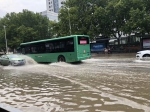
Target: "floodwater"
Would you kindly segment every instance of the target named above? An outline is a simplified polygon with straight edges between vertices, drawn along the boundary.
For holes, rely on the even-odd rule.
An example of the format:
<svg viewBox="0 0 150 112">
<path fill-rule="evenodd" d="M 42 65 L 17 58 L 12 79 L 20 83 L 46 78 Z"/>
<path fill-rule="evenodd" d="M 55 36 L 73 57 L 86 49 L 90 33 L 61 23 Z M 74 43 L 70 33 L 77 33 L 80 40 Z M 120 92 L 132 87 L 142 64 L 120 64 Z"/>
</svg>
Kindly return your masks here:
<svg viewBox="0 0 150 112">
<path fill-rule="evenodd" d="M 132 56 L 116 56 L 112 57 L 108 56 L 101 57 L 94 57 L 90 59 L 82 61 L 82 63 L 76 63 L 72 64 L 66 63 L 37 64 L 32 60 L 28 58 L 26 66 L 0 66 L 0 103 L 3 103 L 19 109 L 25 112 L 150 112 L 150 60 L 139 60 Z"/>
</svg>

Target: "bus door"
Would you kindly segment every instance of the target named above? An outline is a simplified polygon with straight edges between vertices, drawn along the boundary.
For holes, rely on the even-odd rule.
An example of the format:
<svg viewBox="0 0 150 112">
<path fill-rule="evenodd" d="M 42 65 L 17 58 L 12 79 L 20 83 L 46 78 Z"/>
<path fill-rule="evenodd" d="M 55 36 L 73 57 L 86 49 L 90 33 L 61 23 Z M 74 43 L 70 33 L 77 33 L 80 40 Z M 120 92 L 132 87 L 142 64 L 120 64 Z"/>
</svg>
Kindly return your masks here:
<svg viewBox="0 0 150 112">
<path fill-rule="evenodd" d="M 42 61 L 46 59 L 45 58 L 43 54 L 44 53 L 46 52 L 45 43 L 39 43 L 41 44 L 37 44 L 36 47 L 36 52 L 37 52 L 34 56 L 36 57 L 34 57 L 37 62 L 44 62 Z"/>
</svg>

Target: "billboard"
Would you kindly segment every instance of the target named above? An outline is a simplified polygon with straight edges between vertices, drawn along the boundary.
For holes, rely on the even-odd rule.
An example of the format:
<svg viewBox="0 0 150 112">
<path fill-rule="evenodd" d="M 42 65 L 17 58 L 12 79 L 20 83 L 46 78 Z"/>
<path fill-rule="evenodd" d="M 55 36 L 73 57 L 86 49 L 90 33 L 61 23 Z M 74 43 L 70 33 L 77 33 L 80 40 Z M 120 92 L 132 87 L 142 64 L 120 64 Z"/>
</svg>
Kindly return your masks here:
<svg viewBox="0 0 150 112">
<path fill-rule="evenodd" d="M 91 43 L 91 52 L 99 52 L 104 51 L 105 45 L 104 43 Z"/>
<path fill-rule="evenodd" d="M 150 38 L 144 39 L 143 37 L 143 48 L 145 49 L 150 48 Z"/>
</svg>

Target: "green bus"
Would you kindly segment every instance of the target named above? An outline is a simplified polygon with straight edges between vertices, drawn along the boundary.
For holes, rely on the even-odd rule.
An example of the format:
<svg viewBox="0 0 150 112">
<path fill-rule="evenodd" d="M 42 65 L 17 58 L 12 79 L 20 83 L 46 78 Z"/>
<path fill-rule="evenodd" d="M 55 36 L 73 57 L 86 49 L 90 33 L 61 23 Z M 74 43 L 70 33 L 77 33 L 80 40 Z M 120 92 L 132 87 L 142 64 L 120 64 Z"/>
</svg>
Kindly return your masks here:
<svg viewBox="0 0 150 112">
<path fill-rule="evenodd" d="M 76 62 L 87 59 L 91 57 L 90 48 L 89 36 L 87 35 L 73 35 L 69 36 L 61 37 L 57 38 L 47 39 L 35 41 L 23 43 L 20 44 L 20 47 L 21 53 L 26 55 L 32 58 L 37 62 Z"/>
</svg>

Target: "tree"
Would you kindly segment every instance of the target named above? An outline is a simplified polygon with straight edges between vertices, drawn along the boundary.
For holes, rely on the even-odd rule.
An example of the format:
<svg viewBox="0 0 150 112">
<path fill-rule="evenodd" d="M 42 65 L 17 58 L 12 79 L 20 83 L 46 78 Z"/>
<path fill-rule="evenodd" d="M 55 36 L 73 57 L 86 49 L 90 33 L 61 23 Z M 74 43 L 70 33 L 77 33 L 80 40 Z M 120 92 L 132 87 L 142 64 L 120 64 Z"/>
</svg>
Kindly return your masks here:
<svg viewBox="0 0 150 112">
<path fill-rule="evenodd" d="M 104 8 L 107 4 L 108 0 L 68 0 L 64 3 L 64 7 L 60 10 L 59 17 L 59 23 L 58 23 L 60 27 L 60 31 L 62 35 L 70 34 L 69 33 L 69 18 L 70 20 L 71 26 L 71 30 L 72 34 L 79 34 L 90 35 L 91 38 L 95 38 L 94 37 L 99 35 L 101 31 L 102 27 L 101 29 L 100 27 L 105 24 L 103 23 L 97 23 L 100 22 L 106 22 L 104 21 L 103 20 L 105 15 L 101 18 L 97 18 L 97 15 L 100 9 L 99 7 L 104 10 Z M 103 19 L 102 20 L 98 20 L 101 19 Z M 63 30 L 66 29 L 66 31 Z M 69 16 L 70 13 L 70 18 Z M 99 15 L 98 17 L 100 17 Z"/>
<path fill-rule="evenodd" d="M 126 29 L 127 32 L 130 32 L 139 33 L 143 35 L 143 34 L 148 33 L 149 35 L 150 31 L 150 20 L 149 9 L 147 9 L 147 5 L 149 3 L 148 1 L 147 4 L 145 2 L 147 1 L 142 1 L 138 0 L 135 2 L 134 0 L 134 4 L 136 4 L 136 7 L 132 7 L 130 10 L 129 15 L 130 15 L 130 19 L 128 20 L 126 25 L 124 29 Z"/>
<path fill-rule="evenodd" d="M 0 20 L 0 30 L 2 30 L 2 26 L 5 25 L 7 30 L 7 39 L 9 40 L 8 42 L 8 46 L 13 49 L 18 47 L 20 43 L 30 41 L 37 40 L 41 39 L 50 38 L 49 31 L 49 26 L 50 22 L 48 18 L 44 17 L 43 17 L 38 13 L 34 13 L 30 11 L 26 10 L 22 10 L 24 11 L 19 13 L 14 13 L 14 12 L 6 14 L 6 16 Z M 0 32 L 0 36 L 1 34 L 4 38 L 4 36 L 3 32 L 2 35 Z M 4 40 L 0 38 L 0 41 Z M 3 44 L 1 48 L 4 46 Z"/>
</svg>

